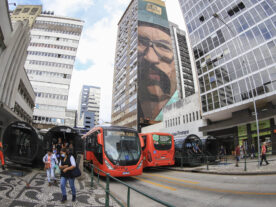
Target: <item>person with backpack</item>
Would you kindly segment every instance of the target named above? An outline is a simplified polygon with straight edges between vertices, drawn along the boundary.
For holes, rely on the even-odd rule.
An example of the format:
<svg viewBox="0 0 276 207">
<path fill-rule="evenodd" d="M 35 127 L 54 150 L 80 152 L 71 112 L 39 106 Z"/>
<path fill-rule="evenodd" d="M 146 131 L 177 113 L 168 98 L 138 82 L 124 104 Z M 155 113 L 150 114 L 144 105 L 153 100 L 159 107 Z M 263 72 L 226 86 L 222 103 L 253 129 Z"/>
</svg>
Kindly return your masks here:
<svg viewBox="0 0 276 207">
<path fill-rule="evenodd" d="M 5 171 L 5 164 L 3 150 L 3 146 L 1 140 L 0 143 L 0 158 L 3 171 L 4 169 Z"/>
<path fill-rule="evenodd" d="M 58 162 L 58 161 L 55 154 L 52 153 L 52 149 L 48 149 L 47 152 L 47 154 L 43 157 L 43 161 L 45 165 L 44 169 L 45 169 L 47 173 L 48 185 L 51 186 L 53 180 L 54 184 L 55 183 L 57 182 L 55 176 L 55 166 Z"/>
<path fill-rule="evenodd" d="M 67 201 L 66 186 L 68 180 L 72 193 L 72 202 L 75 202 L 76 200 L 76 194 L 75 183 L 75 178 L 72 172 L 76 167 L 76 163 L 75 158 L 71 155 L 70 154 L 68 149 L 62 148 L 61 151 L 61 159 L 59 165 L 59 166 L 61 173 L 61 178 L 60 182 L 61 184 L 62 198 L 61 202 L 63 203 Z"/>
<path fill-rule="evenodd" d="M 261 159 L 260 166 L 262 166 L 262 162 L 265 161 L 267 165 L 269 164 L 266 158 L 267 147 L 266 146 L 266 142 L 264 142 L 261 149 Z"/>
</svg>

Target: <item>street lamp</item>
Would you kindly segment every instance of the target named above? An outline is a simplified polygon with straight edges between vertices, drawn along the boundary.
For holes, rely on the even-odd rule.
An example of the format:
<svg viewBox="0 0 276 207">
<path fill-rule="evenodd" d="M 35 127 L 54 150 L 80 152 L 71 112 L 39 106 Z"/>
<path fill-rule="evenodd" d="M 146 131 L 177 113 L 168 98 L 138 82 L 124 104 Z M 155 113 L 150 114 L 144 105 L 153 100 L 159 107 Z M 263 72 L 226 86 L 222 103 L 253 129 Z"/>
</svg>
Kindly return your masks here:
<svg viewBox="0 0 276 207">
<path fill-rule="evenodd" d="M 252 92 L 251 91 L 252 95 L 253 103 L 254 107 L 256 123 L 257 133 L 258 149 L 258 167 L 260 167 L 260 144 L 259 131 L 259 127 L 258 116 L 257 111 L 255 98 L 252 85 L 251 83 L 250 76 L 249 77 L 249 87 L 251 88 Z M 225 25 L 229 30 L 233 36 L 234 38 L 235 34 L 231 28 L 227 25 L 225 21 L 223 21 L 223 18 L 222 20 L 216 12 L 215 14 L 214 12 L 213 17 L 217 19 Z M 237 41 L 241 49 L 242 49 L 242 46 L 240 42 L 239 38 L 236 38 L 239 40 Z M 244 67 L 246 67 L 246 63 L 243 58 L 243 63 Z"/>
</svg>

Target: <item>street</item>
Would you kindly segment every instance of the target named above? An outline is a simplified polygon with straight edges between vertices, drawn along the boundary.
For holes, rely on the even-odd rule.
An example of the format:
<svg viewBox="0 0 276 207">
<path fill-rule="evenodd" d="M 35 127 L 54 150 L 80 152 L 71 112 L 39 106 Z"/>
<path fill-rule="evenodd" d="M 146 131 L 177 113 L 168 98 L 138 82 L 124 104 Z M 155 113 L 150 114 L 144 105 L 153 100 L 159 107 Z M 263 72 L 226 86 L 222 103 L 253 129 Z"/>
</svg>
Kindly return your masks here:
<svg viewBox="0 0 276 207">
<path fill-rule="evenodd" d="M 233 176 L 215 175 L 192 173 L 171 171 L 167 170 L 152 169 L 148 169 L 140 176 L 125 178 L 121 178 L 121 180 L 134 187 L 154 197 L 167 202 L 175 206 L 268 206 L 275 206 L 276 198 L 276 175 L 248 176 Z M 131 206 L 141 206 L 145 207 L 162 206 L 133 191 L 131 191 Z M 126 203 L 127 193 L 127 188 L 119 183 L 112 181 L 110 187 L 112 193 Z"/>
</svg>

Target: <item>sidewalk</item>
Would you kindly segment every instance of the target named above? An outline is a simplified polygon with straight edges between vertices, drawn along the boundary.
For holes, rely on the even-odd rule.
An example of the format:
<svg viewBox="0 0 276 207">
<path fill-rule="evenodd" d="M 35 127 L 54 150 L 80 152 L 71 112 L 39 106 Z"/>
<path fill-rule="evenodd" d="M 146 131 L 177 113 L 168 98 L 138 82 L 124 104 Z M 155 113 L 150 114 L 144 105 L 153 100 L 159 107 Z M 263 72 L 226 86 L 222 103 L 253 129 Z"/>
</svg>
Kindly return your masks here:
<svg viewBox="0 0 276 207">
<path fill-rule="evenodd" d="M 105 192 L 100 187 L 95 185 L 92 190 L 90 186 L 90 179 L 89 175 L 85 172 L 85 179 L 81 180 L 76 179 L 75 183 L 77 192 L 77 200 L 75 203 L 71 202 L 70 188 L 67 183 L 67 192 L 68 200 L 65 204 L 61 204 L 60 200 L 61 198 L 61 191 L 59 186 L 59 182 L 55 185 L 49 187 L 46 177 L 46 172 L 38 170 L 26 171 L 20 171 L 9 169 L 4 171 L 0 170 L 0 207 L 13 207 L 17 206 L 32 207 L 48 207 L 63 206 L 70 207 L 68 206 L 81 207 L 91 206 L 95 207 L 100 206 L 104 206 L 105 202 Z M 118 206 L 113 201 L 110 197 L 110 206 Z M 27 187 L 26 182 L 29 183 L 29 187 Z"/>
<path fill-rule="evenodd" d="M 224 161 L 218 164 L 214 165 L 208 165 L 208 170 L 206 164 L 196 167 L 167 167 L 167 169 L 179 171 L 189 172 L 202 173 L 216 174 L 227 175 L 259 175 L 272 174 L 276 174 L 276 157 L 275 155 L 273 156 L 269 156 L 267 157 L 269 164 L 270 165 L 263 164 L 259 169 L 258 165 L 258 161 L 257 159 L 253 159 L 247 158 L 246 161 L 246 172 L 245 169 L 245 161 L 243 158 L 239 163 L 239 167 L 235 167 L 235 160 L 233 159 L 229 160 L 226 162 Z"/>
</svg>

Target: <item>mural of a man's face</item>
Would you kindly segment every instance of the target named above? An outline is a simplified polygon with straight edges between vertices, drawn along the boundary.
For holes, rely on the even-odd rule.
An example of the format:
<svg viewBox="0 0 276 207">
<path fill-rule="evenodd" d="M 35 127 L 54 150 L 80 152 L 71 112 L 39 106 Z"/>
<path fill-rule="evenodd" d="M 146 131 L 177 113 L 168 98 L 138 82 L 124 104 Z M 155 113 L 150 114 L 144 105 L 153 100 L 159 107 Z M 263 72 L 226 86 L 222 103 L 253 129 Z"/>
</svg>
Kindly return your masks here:
<svg viewBox="0 0 276 207">
<path fill-rule="evenodd" d="M 139 68 L 141 71 L 139 72 L 140 88 L 140 96 L 141 100 L 146 100 L 156 102 L 167 100 L 171 98 L 176 89 L 176 76 L 174 63 L 174 59 L 170 35 L 166 32 L 157 27 L 146 24 L 147 25 L 140 25 L 138 28 L 138 54 Z"/>
</svg>

